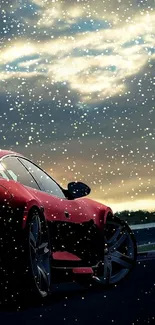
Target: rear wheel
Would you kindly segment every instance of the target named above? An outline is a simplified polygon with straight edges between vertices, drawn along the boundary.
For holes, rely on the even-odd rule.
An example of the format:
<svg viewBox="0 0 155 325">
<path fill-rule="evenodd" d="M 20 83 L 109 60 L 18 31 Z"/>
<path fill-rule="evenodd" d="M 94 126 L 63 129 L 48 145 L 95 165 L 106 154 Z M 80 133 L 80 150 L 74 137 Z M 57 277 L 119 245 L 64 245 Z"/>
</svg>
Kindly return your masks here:
<svg viewBox="0 0 155 325">
<path fill-rule="evenodd" d="M 93 276 L 93 280 L 100 285 L 107 286 L 114 285 L 118 283 L 128 276 L 128 275 L 133 268 L 136 262 L 137 254 L 137 250 L 136 241 L 134 236 L 130 228 L 127 223 L 123 221 L 116 217 L 110 217 L 107 221 L 104 232 L 104 256 L 103 260 L 98 263 L 98 268 L 97 266 L 95 274 L 97 275 Z"/>
</svg>

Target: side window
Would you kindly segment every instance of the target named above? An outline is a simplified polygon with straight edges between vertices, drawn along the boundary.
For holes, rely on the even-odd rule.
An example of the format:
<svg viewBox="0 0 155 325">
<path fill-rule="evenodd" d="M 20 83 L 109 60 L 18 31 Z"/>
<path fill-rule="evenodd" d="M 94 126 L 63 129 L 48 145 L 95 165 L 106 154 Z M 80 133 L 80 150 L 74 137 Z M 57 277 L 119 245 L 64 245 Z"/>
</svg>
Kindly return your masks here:
<svg viewBox="0 0 155 325">
<path fill-rule="evenodd" d="M 20 162 L 16 157 L 7 157 L 3 159 L 1 164 L 4 168 L 4 172 L 2 171 L 3 173 L 8 174 L 10 180 L 11 179 L 17 181 L 26 186 L 33 187 L 31 188 L 39 189 L 39 187 L 38 185 L 31 175 L 27 170 Z"/>
<path fill-rule="evenodd" d="M 20 160 L 26 167 L 36 180 L 41 186 L 44 191 L 55 196 L 65 199 L 66 198 L 61 189 L 52 178 L 48 176 L 45 172 L 35 165 L 29 161 L 25 159 L 21 158 L 20 159 Z"/>
</svg>

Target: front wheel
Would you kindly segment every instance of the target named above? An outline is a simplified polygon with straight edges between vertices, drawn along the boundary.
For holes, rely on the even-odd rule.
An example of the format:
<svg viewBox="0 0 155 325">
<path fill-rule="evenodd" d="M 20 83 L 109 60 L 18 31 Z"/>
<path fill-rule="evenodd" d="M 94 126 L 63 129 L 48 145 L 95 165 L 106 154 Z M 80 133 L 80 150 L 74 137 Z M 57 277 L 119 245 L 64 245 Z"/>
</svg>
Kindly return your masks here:
<svg viewBox="0 0 155 325">
<path fill-rule="evenodd" d="M 120 219 L 116 217 L 112 217 L 107 220 L 104 231 L 104 256 L 103 260 L 99 262 L 94 276 L 93 275 L 93 280 L 100 285 L 107 286 L 115 285 L 124 279 L 130 273 L 134 266 L 136 262 L 137 254 L 137 247 L 135 238 L 130 228 L 127 223 Z"/>
<path fill-rule="evenodd" d="M 34 297 L 39 299 L 46 297 L 50 293 L 51 281 L 51 254 L 50 241 L 48 231 L 48 227 L 46 221 L 44 217 L 37 209 L 33 209 L 30 213 L 26 227 L 25 231 L 24 258 L 23 257 L 24 270 L 23 281 L 21 291 L 22 296 L 26 294 L 30 294 Z"/>
<path fill-rule="evenodd" d="M 48 231 L 48 227 L 44 215 L 36 208 L 32 208 L 28 217 L 25 229 L 17 228 L 16 223 L 13 223 L 10 227 L 9 218 L 5 219 L 9 222 L 3 224 L 3 232 L 0 228 L 2 236 L 0 242 L 0 303 L 4 304 L 20 302 L 24 300 L 29 301 L 32 296 L 36 300 L 46 297 L 50 291 L 51 283 L 51 256 L 50 241 Z"/>
<path fill-rule="evenodd" d="M 30 218 L 28 226 L 28 234 L 27 232 L 28 240 L 27 242 L 28 246 L 28 251 L 29 273 L 29 277 L 30 285 L 32 285 L 32 289 L 35 293 L 41 297 L 46 297 L 50 291 L 51 277 L 51 254 L 49 237 L 48 232 L 48 228 L 45 219 L 41 217 L 37 210 L 34 210 Z"/>
</svg>

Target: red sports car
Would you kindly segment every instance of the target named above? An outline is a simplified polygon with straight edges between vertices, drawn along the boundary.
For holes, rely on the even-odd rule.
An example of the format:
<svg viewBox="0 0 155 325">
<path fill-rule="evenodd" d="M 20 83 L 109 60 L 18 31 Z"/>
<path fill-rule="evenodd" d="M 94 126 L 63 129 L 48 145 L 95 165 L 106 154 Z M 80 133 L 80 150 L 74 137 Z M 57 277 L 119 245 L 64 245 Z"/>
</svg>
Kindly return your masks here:
<svg viewBox="0 0 155 325">
<path fill-rule="evenodd" d="M 2 292 L 10 290 L 19 291 L 30 291 L 41 297 L 46 297 L 51 290 L 51 283 L 70 279 L 85 283 L 94 283 L 103 286 L 117 283 L 127 276 L 135 264 L 137 251 L 135 239 L 127 223 L 114 216 L 112 210 L 107 206 L 84 197 L 90 193 L 90 188 L 82 182 L 72 182 L 68 184 L 68 188 L 64 189 L 44 171 L 31 161 L 20 154 L 14 152 L 1 150 L 0 153 L 0 279 Z"/>
</svg>

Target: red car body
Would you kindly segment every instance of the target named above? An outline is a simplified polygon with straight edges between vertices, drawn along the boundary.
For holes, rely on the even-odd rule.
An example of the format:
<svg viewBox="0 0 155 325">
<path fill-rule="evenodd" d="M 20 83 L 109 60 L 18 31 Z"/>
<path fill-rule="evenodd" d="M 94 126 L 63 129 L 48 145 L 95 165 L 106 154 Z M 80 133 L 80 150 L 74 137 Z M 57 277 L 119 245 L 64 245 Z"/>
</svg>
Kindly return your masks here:
<svg viewBox="0 0 155 325">
<path fill-rule="evenodd" d="M 50 225 L 52 225 L 52 229 L 50 233 L 53 242 L 54 237 L 58 237 L 55 246 L 52 250 L 52 256 L 55 267 L 60 266 L 65 267 L 67 262 L 73 263 L 73 271 L 79 273 L 93 273 L 86 257 L 82 263 L 82 256 L 77 254 L 82 248 L 85 245 L 85 250 L 89 249 L 94 251 L 96 246 L 98 235 L 96 235 L 96 230 L 100 232 L 103 228 L 108 214 L 112 214 L 112 210 L 107 206 L 87 198 L 79 198 L 71 200 L 65 198 L 63 199 L 52 195 L 44 191 L 39 190 L 26 186 L 15 180 L 8 180 L 1 177 L 0 180 L 0 204 L 3 205 L 9 203 L 10 208 L 14 211 L 18 209 L 22 211 L 22 229 L 24 229 L 26 225 L 28 215 L 31 208 L 35 206 L 43 210 L 44 215 L 48 223 L 50 230 Z M 20 154 L 14 152 L 1 150 L 0 153 L 0 163 L 7 157 L 24 157 Z M 80 245 L 80 249 L 73 249 L 74 243 L 75 240 L 77 242 L 82 235 L 81 229 L 84 229 L 83 235 L 86 231 L 87 235 L 82 237 L 82 242 Z M 94 235 L 95 233 L 94 241 L 91 241 L 91 248 L 88 244 L 88 234 L 92 235 L 92 226 L 95 230 Z M 62 231 L 60 229 L 60 236 L 58 236 L 58 230 L 63 224 Z M 71 232 L 71 242 L 68 238 Z M 84 237 L 86 237 L 86 245 L 84 243 Z M 67 245 L 63 245 L 63 241 L 66 243 L 67 238 Z M 69 230 L 74 228 L 74 232 Z M 17 218 L 14 214 L 13 218 Z M 80 260 L 82 264 L 79 264 Z"/>
<path fill-rule="evenodd" d="M 9 285 L 12 296 L 24 290 L 24 294 L 29 290 L 40 297 L 46 297 L 51 290 L 51 283 L 65 281 L 69 278 L 78 282 L 88 284 L 92 281 L 100 286 L 111 285 L 118 283 L 128 275 L 133 268 L 136 262 L 137 252 L 137 247 L 135 237 L 127 223 L 114 215 L 110 207 L 84 197 L 90 193 L 90 189 L 86 184 L 79 182 L 72 182 L 68 184 L 67 189 L 64 189 L 45 172 L 31 161 L 23 156 L 15 152 L 0 150 L 0 280 L 0 292 L 5 291 Z"/>
</svg>

